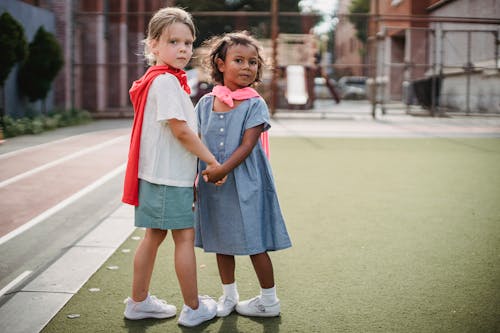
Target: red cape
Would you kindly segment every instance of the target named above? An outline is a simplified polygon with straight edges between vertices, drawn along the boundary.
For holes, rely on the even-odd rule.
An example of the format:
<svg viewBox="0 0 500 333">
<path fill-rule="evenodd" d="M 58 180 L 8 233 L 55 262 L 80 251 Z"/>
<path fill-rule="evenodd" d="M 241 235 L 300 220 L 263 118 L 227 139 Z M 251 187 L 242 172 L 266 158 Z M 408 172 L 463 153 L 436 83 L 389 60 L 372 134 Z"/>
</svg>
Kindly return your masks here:
<svg viewBox="0 0 500 333">
<path fill-rule="evenodd" d="M 157 76 L 166 73 L 170 73 L 178 78 L 182 88 L 189 94 L 190 92 L 185 72 L 183 70 L 172 68 L 168 66 L 151 66 L 141 78 L 133 82 L 131 89 L 129 91 L 131 101 L 134 108 L 134 119 L 132 129 L 128 159 L 125 175 L 124 184 L 124 189 L 122 199 L 124 203 L 130 204 L 135 206 L 139 206 L 138 193 L 138 173 L 140 146 L 143 118 L 149 89 L 152 83 Z"/>
</svg>

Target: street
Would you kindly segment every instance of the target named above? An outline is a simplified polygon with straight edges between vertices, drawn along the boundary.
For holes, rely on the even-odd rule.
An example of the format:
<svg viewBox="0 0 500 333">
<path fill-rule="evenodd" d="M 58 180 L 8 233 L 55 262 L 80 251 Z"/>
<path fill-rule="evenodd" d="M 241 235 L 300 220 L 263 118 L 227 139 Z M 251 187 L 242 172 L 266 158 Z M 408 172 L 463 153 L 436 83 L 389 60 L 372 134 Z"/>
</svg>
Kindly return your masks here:
<svg viewBox="0 0 500 333">
<path fill-rule="evenodd" d="M 56 133 L 28 138 L 33 140 L 38 139 L 42 144 L 28 143 L 26 137 L 9 139 L 4 146 L 17 145 L 26 147 L 5 153 L 0 156 L 0 194 L 2 198 L 0 202 L 1 215 L 0 224 L 0 250 L 2 254 L 0 266 L 0 289 L 4 295 L 6 286 L 18 287 L 33 278 L 63 254 L 72 245 L 97 226 L 112 212 L 118 207 L 121 193 L 123 172 L 127 154 L 130 121 L 115 121 L 112 126 L 118 128 L 101 130 L 97 124 L 88 127 L 90 132 L 62 138 L 57 137 Z"/>
</svg>

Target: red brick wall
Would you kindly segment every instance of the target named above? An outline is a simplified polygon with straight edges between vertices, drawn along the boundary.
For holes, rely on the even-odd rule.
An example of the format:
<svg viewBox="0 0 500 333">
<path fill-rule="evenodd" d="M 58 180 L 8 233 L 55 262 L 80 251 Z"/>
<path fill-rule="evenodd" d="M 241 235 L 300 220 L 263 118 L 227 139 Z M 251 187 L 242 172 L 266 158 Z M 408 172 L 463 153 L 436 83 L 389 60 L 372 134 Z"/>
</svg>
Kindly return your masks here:
<svg viewBox="0 0 500 333">
<path fill-rule="evenodd" d="M 69 73 L 71 64 L 70 61 L 69 46 L 67 43 L 68 34 L 66 18 L 69 5 L 67 1 L 61 0 L 52 0 L 50 10 L 55 14 L 56 22 L 56 36 L 61 46 L 63 53 L 65 63 L 54 83 L 54 102 L 55 106 L 65 109 L 70 108 L 69 83 Z"/>
<path fill-rule="evenodd" d="M 335 71 L 337 77 L 357 75 L 363 75 L 363 60 L 360 54 L 360 51 L 363 46 L 356 36 L 356 31 L 353 25 L 345 15 L 349 13 L 350 0 L 340 0 L 339 3 L 338 13 L 340 14 L 339 21 L 336 27 L 335 34 L 335 65 L 337 65 Z M 350 64 L 350 67 L 345 65 Z"/>
</svg>

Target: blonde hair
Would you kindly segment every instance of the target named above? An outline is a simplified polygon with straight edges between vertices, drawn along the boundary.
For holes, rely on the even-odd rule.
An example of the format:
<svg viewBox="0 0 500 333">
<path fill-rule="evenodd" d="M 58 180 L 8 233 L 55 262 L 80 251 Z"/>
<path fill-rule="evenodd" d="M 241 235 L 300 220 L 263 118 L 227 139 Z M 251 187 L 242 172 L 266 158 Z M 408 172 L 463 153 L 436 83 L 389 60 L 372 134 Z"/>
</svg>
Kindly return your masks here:
<svg viewBox="0 0 500 333">
<path fill-rule="evenodd" d="M 144 55 L 147 61 L 148 65 L 156 65 L 156 57 L 150 50 L 150 43 L 154 40 L 159 40 L 163 32 L 174 23 L 182 23 L 189 27 L 193 37 L 196 38 L 195 26 L 194 25 L 191 14 L 180 8 L 174 7 L 167 7 L 159 10 L 155 13 L 149 22 L 148 27 L 148 33 L 147 38 L 142 41 L 144 45 Z"/>
<path fill-rule="evenodd" d="M 210 73 L 212 80 L 216 83 L 223 84 L 223 73 L 218 70 L 217 59 L 225 60 L 228 48 L 232 46 L 237 45 L 252 46 L 256 49 L 258 57 L 258 68 L 256 78 L 253 84 L 261 81 L 262 74 L 265 63 L 262 54 L 262 49 L 260 46 L 259 42 L 246 31 L 241 31 L 237 32 L 227 33 L 221 36 L 217 36 L 213 37 L 204 43 L 204 46 L 209 47 L 209 55 L 206 59 L 204 65 Z"/>
</svg>

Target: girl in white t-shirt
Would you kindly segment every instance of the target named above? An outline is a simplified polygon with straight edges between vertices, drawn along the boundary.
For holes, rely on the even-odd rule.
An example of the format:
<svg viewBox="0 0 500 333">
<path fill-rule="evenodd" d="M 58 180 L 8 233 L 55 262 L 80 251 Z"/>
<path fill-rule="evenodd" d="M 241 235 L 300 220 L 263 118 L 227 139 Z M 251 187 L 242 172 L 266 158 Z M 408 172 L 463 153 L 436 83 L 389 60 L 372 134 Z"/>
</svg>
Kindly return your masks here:
<svg viewBox="0 0 500 333">
<path fill-rule="evenodd" d="M 192 55 L 192 47 L 195 36 L 195 29 L 190 15 L 183 10 L 171 7 L 159 10 L 151 19 L 145 44 L 145 54 L 151 66 L 141 78 L 133 83 L 130 94 L 135 113 L 124 188 L 123 201 L 135 206 L 135 226 L 146 228 L 145 236 L 137 248 L 134 260 L 134 272 L 131 297 L 126 300 L 125 317 L 129 319 L 156 318 L 168 318 L 176 315 L 176 307 L 149 294 L 149 286 L 158 249 L 170 229 L 175 243 L 175 267 L 184 301 L 184 305 L 178 321 L 183 326 L 195 326 L 216 316 L 216 301 L 206 296 L 198 296 L 194 242 L 193 186 L 196 173 L 197 157 L 206 162 L 209 169 L 219 165 L 212 153 L 203 145 L 197 135 L 197 121 L 189 94 L 189 88 L 184 69 Z"/>
</svg>

